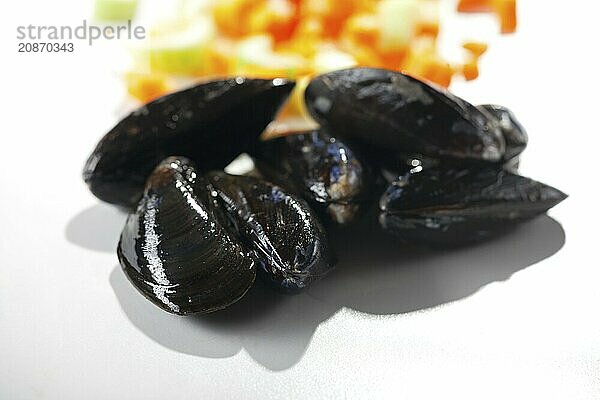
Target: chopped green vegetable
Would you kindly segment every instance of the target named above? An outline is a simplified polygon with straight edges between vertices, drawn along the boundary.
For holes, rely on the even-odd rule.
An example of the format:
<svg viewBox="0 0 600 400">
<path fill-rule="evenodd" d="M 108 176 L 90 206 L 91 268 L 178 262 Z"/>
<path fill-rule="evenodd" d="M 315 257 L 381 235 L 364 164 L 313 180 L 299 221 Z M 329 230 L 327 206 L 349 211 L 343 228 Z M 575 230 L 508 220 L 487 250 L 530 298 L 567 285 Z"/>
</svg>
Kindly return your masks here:
<svg viewBox="0 0 600 400">
<path fill-rule="evenodd" d="M 141 52 L 140 56 L 148 62 L 151 71 L 169 73 L 180 75 L 197 75 L 205 73 L 207 69 L 209 46 L 215 35 L 214 25 L 208 18 L 201 18 L 191 24 L 183 21 L 179 24 L 162 27 L 152 32 L 145 47 Z"/>
<path fill-rule="evenodd" d="M 94 16 L 98 21 L 124 21 L 133 19 L 136 11 L 138 0 L 96 0 Z"/>
<path fill-rule="evenodd" d="M 412 37 L 414 35 L 419 3 L 414 0 L 381 0 L 378 4 L 377 13 L 380 30 L 380 47 L 386 51 L 392 51 L 402 49 L 409 44 Z"/>
</svg>

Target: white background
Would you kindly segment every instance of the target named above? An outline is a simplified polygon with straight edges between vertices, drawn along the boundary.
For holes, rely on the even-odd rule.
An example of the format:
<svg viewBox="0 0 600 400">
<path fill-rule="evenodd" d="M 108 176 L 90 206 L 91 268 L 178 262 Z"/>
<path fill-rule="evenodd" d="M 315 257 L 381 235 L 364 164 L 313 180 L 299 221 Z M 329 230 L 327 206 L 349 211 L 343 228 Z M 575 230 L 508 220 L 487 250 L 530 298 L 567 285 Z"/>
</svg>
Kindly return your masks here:
<svg viewBox="0 0 600 400">
<path fill-rule="evenodd" d="M 517 35 L 492 39 L 478 82 L 454 85 L 454 92 L 476 103 L 493 102 L 511 106 L 528 129 L 531 143 L 524 156 L 521 172 L 562 189 L 571 197 L 545 217 L 523 226 L 513 234 L 473 248 L 442 252 L 409 252 L 379 234 L 354 239 L 339 233 L 334 240 L 342 251 L 337 272 L 305 294 L 293 297 L 255 295 L 244 305 L 209 318 L 181 318 L 165 314 L 138 295 L 120 272 L 114 250 L 125 215 L 95 200 L 79 178 L 84 161 L 99 138 L 117 121 L 125 94 L 117 76 L 111 73 L 112 58 L 101 46 L 78 44 L 74 54 L 17 54 L 16 25 L 78 24 L 91 11 L 88 2 L 58 0 L 2 2 L 1 21 L 0 129 L 0 400 L 39 399 L 284 398 L 330 398 L 591 399 L 600 397 L 600 273 L 598 269 L 599 185 L 598 172 L 600 64 L 598 60 L 599 8 L 596 1 L 520 1 L 521 26 Z M 490 19 L 459 18 L 447 22 L 463 33 L 496 30 Z"/>
</svg>

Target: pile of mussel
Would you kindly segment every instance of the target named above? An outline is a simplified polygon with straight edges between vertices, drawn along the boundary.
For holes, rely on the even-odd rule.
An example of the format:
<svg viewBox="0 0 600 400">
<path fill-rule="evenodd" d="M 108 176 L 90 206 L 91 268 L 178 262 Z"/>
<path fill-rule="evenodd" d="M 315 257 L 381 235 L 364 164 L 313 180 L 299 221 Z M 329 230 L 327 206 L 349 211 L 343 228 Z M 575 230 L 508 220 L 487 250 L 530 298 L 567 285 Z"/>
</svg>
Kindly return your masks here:
<svg viewBox="0 0 600 400">
<path fill-rule="evenodd" d="M 85 165 L 83 176 L 94 196 L 130 210 L 116 253 L 127 277 L 141 293 L 160 308 L 176 314 L 207 313 L 222 309 L 242 298 L 258 276 L 285 293 L 296 293 L 328 273 L 335 266 L 325 227 L 373 216 L 369 210 L 377 208 L 381 228 L 398 236 L 398 240 L 430 244 L 455 245 L 484 240 L 543 213 L 567 197 L 561 191 L 518 174 L 519 157 L 527 145 L 527 133 L 509 109 L 495 105 L 475 106 L 460 98 L 401 73 L 379 69 L 355 68 L 326 73 L 313 79 L 305 91 L 306 107 L 321 128 L 265 140 L 258 139 L 293 89 L 294 83 L 280 78 L 271 80 L 236 78 L 208 82 L 163 97 L 141 107 L 119 122 L 99 143 Z M 252 156 L 258 173 L 240 176 L 226 174 L 223 169 L 242 152 Z"/>
</svg>

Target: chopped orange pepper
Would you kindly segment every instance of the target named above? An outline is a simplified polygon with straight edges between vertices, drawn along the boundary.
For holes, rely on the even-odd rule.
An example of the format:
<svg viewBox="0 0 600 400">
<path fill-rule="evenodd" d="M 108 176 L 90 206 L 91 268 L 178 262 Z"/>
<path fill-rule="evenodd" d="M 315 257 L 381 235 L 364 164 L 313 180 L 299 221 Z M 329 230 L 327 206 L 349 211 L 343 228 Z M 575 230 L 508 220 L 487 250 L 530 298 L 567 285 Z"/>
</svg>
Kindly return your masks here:
<svg viewBox="0 0 600 400">
<path fill-rule="evenodd" d="M 423 79 L 427 80 L 445 88 L 449 87 L 451 82 L 454 71 L 452 67 L 447 63 L 440 60 L 430 60 L 429 63 L 426 63 L 422 71 L 418 76 Z"/>
<path fill-rule="evenodd" d="M 359 14 L 353 16 L 347 20 L 342 33 L 341 36 L 347 38 L 355 43 L 373 47 L 377 44 L 379 37 L 379 31 L 378 22 L 374 14 Z"/>
<path fill-rule="evenodd" d="M 500 21 L 501 31 L 503 34 L 516 32 L 517 23 L 516 6 L 516 0 L 459 0 L 457 7 L 457 11 L 470 13 L 475 12 L 494 12 Z"/>
<path fill-rule="evenodd" d="M 463 65 L 462 72 L 464 78 L 468 81 L 476 79 L 479 75 L 479 70 L 478 65 L 476 60 L 472 60 L 472 61 L 467 63 Z"/>
<path fill-rule="evenodd" d="M 334 38 L 339 34 L 342 29 L 347 18 L 348 18 L 354 13 L 355 9 L 354 0 L 345 0 L 341 1 L 337 0 L 303 0 L 301 10 L 301 15 L 311 15 L 320 19 L 323 25 L 323 33 L 325 37 Z"/>
<path fill-rule="evenodd" d="M 318 50 L 319 45 L 322 41 L 323 25 L 319 19 L 315 17 L 305 18 L 300 21 L 291 39 L 277 46 L 278 50 L 293 52 L 307 58 L 313 57 Z"/>
<path fill-rule="evenodd" d="M 462 75 L 467 80 L 475 79 L 479 75 L 478 60 L 487 50 L 487 44 L 475 40 L 464 43 L 463 47 L 468 53 L 465 61 L 455 65 L 449 65 L 437 49 L 437 39 L 440 29 L 439 0 L 412 0 L 406 8 L 392 2 L 405 0 L 213 0 L 211 8 L 201 12 L 203 18 L 212 18 L 206 40 L 197 46 L 199 51 L 187 50 L 182 55 L 177 42 L 164 58 L 161 68 L 153 70 L 156 75 L 130 74 L 126 77 L 129 93 L 143 101 L 147 101 L 175 88 L 176 76 L 208 78 L 240 74 L 268 78 L 278 76 L 297 79 L 299 89 L 293 93 L 282 115 L 305 116 L 301 86 L 306 84 L 304 77 L 328 70 L 353 65 L 385 68 L 404 72 L 445 87 L 449 86 L 453 77 Z M 481 12 L 492 13 L 497 17 L 502 33 L 514 32 L 517 24 L 516 0 L 456 0 L 459 12 Z M 181 66 L 188 58 L 195 63 L 193 69 L 182 70 Z M 260 47 L 261 40 L 269 45 Z M 394 7 L 382 7 L 383 2 Z M 165 44 L 170 39 L 165 34 Z"/>
<path fill-rule="evenodd" d="M 279 3 L 260 3 L 252 12 L 249 17 L 249 29 L 251 34 L 269 33 L 275 42 L 281 42 L 289 39 L 294 32 L 299 21 L 299 16 L 297 8 L 290 0 L 279 0 Z"/>
<path fill-rule="evenodd" d="M 487 50 L 488 49 L 488 45 L 484 43 L 478 42 L 466 42 L 463 44 L 463 48 L 470 52 L 473 56 L 477 58 L 484 54 Z"/>
<path fill-rule="evenodd" d="M 235 37 L 240 37 L 249 34 L 248 17 L 252 12 L 254 8 L 264 3 L 264 0 L 221 0 L 217 2 L 216 1 L 213 10 L 213 18 L 217 26 L 221 32 L 228 36 Z"/>
<path fill-rule="evenodd" d="M 166 76 L 157 74 L 145 74 L 132 72 L 126 74 L 125 79 L 127 83 L 127 88 L 130 95 L 145 103 L 149 102 L 163 95 L 169 91 Z"/>
<path fill-rule="evenodd" d="M 492 10 L 491 0 L 459 0 L 457 7 L 457 10 L 460 12 L 472 13 L 479 12 L 488 12 Z"/>
<path fill-rule="evenodd" d="M 397 51 L 384 53 L 381 54 L 381 57 L 383 64 L 381 67 L 393 70 L 398 70 L 403 64 L 406 58 L 409 50 L 405 48 Z"/>
<path fill-rule="evenodd" d="M 412 43 L 406 55 L 406 57 L 399 69 L 404 72 L 419 79 L 423 79 L 443 87 L 448 87 L 455 73 L 454 69 L 446 61 L 442 59 L 436 51 L 435 44 L 435 39 L 430 37 L 422 37 Z"/>
<path fill-rule="evenodd" d="M 501 30 L 503 34 L 509 33 L 513 33 L 516 31 L 517 23 L 517 19 L 516 0 L 494 0 L 493 4 L 494 10 L 500 20 Z"/>
<path fill-rule="evenodd" d="M 439 34 L 439 23 L 435 22 L 430 22 L 432 23 L 422 23 L 417 25 L 416 30 L 416 35 L 419 36 L 428 36 L 437 37 Z"/>
</svg>

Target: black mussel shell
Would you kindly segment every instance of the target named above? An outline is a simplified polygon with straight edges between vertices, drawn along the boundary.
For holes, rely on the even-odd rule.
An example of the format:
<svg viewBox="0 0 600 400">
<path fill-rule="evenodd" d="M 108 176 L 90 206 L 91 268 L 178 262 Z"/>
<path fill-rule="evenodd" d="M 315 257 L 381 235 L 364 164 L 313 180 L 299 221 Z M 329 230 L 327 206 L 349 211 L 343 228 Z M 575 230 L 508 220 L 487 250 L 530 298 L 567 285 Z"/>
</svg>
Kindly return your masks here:
<svg viewBox="0 0 600 400">
<path fill-rule="evenodd" d="M 407 175 L 391 184 L 380 200 L 380 221 L 384 228 L 395 233 L 408 240 L 414 240 L 443 243 L 468 242 L 486 238 L 515 224 L 542 214 L 568 197 L 563 192 L 539 182 L 514 174 L 493 165 L 479 167 L 438 167 Z"/>
<path fill-rule="evenodd" d="M 252 251 L 262 266 L 262 270 L 269 281 L 284 292 L 295 293 L 302 289 L 331 270 L 333 265 L 325 232 L 321 224 L 305 201 L 268 182 L 253 177 L 228 175 L 222 172 L 214 172 L 207 175 L 213 196 L 230 217 L 246 247 Z"/>
<path fill-rule="evenodd" d="M 379 149 L 410 153 L 414 152 L 430 156 L 481 160 L 495 162 L 501 160 L 505 150 L 504 139 L 495 121 L 474 106 L 444 90 L 436 88 L 404 74 L 383 69 L 365 68 L 354 68 L 327 73 L 312 80 L 305 92 L 306 103 L 311 115 L 323 126 L 327 126 L 335 135 L 347 135 L 361 140 Z"/>
<path fill-rule="evenodd" d="M 149 178 L 142 198 L 136 211 L 130 215 L 122 232 L 117 252 L 120 263 L 129 280 L 147 298 L 162 309 L 175 314 L 208 313 L 224 308 L 240 299 L 253 284 L 256 274 L 256 262 L 246 251 L 231 223 L 214 203 L 205 181 L 198 173 L 192 162 L 182 157 L 170 157 L 159 164 Z"/>
<path fill-rule="evenodd" d="M 193 160 L 201 172 L 223 168 L 241 153 L 248 150 L 271 120 L 291 91 L 293 83 L 280 79 L 267 80 L 257 79 L 234 78 L 204 83 L 160 98 L 143 106 L 126 117 L 104 136 L 88 159 L 82 175 L 92 192 L 101 200 L 127 207 L 133 207 L 141 197 L 146 180 L 157 164 L 168 156 L 181 155 Z"/>
<path fill-rule="evenodd" d="M 524 151 L 527 146 L 528 140 L 528 136 L 525 129 L 515 116 L 513 112 L 504 106 L 485 104 L 478 107 L 491 115 L 497 122 L 500 128 L 506 143 L 506 149 L 502 160 L 506 169 L 513 172 L 518 170 L 520 154 Z"/>
<path fill-rule="evenodd" d="M 495 122 L 502 132 L 506 145 L 506 150 L 501 160 L 495 164 L 510 172 L 518 174 L 521 153 L 527 148 L 528 136 L 524 127 L 517 119 L 512 111 L 503 106 L 486 104 L 477 107 L 483 112 L 487 113 L 489 118 Z M 487 168 L 487 162 L 471 160 L 432 158 L 421 154 L 392 153 L 388 152 L 379 152 L 379 156 L 383 159 L 381 167 L 384 178 L 389 183 L 409 172 L 417 172 L 437 166 L 454 169 L 469 165 L 472 168 Z"/>
<path fill-rule="evenodd" d="M 427 169 L 431 169 L 443 165 L 451 165 L 455 164 L 447 160 L 441 160 L 436 158 L 432 158 L 418 154 L 398 154 L 383 156 L 384 160 L 381 165 L 381 174 L 384 180 L 388 185 L 400 179 L 402 179 L 408 174 L 414 174 Z"/>
<path fill-rule="evenodd" d="M 354 219 L 360 208 L 360 203 L 366 200 L 371 180 L 368 168 L 358 157 L 348 144 L 321 129 L 307 132 L 298 132 L 259 143 L 252 155 L 261 174 L 271 181 L 290 189 L 299 194 L 317 209 L 325 208 L 332 220 L 338 223 L 347 223 Z"/>
</svg>

